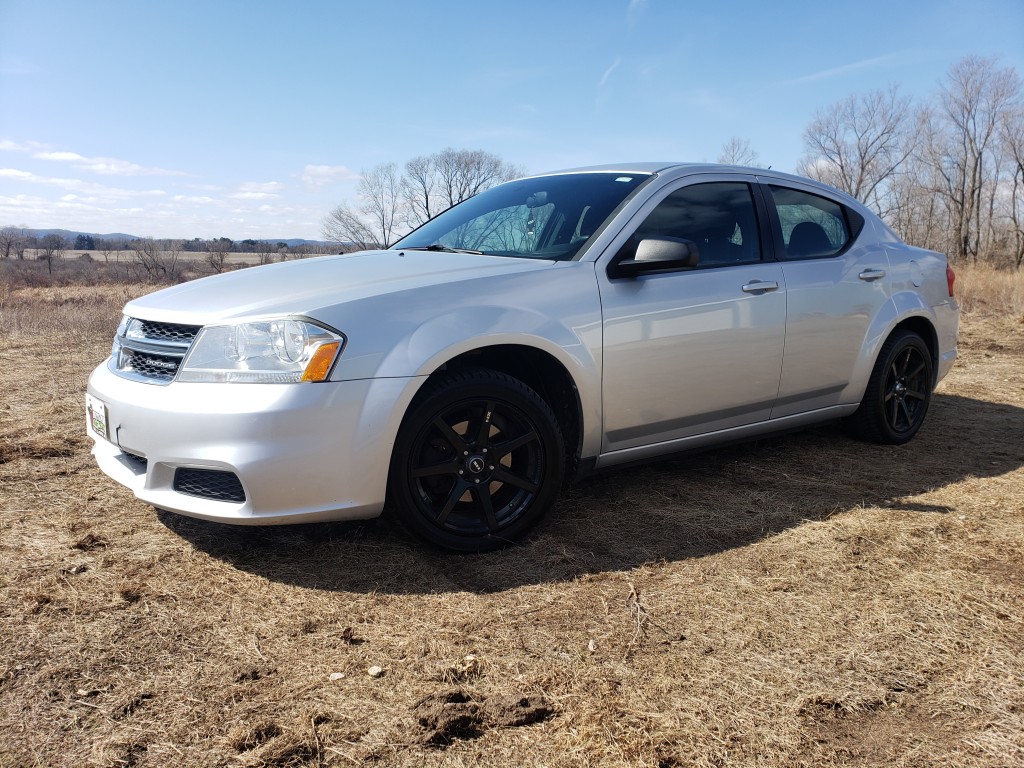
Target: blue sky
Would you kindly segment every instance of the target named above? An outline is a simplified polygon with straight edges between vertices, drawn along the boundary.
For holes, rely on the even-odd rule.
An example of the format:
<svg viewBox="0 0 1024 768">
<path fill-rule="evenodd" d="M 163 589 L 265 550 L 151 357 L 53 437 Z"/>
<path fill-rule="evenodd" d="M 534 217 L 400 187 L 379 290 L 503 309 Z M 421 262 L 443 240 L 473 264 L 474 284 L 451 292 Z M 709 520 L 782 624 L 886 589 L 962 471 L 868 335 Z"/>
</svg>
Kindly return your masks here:
<svg viewBox="0 0 1024 768">
<path fill-rule="evenodd" d="M 534 172 L 624 160 L 715 160 L 728 138 L 748 139 L 763 165 L 792 171 L 802 154 L 801 134 L 816 111 L 852 94 L 899 83 L 904 94 L 928 100 L 951 64 L 965 55 L 995 56 L 1024 75 L 1024 0 L 807 2 L 648 0 L 413 2 L 409 0 L 307 2 L 0 0 L 0 224 L 167 237 L 319 237 L 321 218 L 338 202 L 354 199 L 359 170 L 446 148 L 483 149 Z"/>
</svg>

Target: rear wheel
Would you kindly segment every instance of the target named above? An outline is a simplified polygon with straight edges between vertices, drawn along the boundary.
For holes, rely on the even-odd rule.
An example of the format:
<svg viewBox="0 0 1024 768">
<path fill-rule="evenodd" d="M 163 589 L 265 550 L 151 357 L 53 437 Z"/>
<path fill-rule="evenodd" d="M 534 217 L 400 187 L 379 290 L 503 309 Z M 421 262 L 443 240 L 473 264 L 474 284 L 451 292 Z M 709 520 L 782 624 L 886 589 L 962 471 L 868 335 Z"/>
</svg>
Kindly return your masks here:
<svg viewBox="0 0 1024 768">
<path fill-rule="evenodd" d="M 389 479 L 389 496 L 399 518 L 412 533 L 440 547 L 466 552 L 486 551 L 518 540 L 541 519 L 557 498 L 564 472 L 564 452 L 561 434 L 554 414 L 544 400 L 522 382 L 486 368 L 445 373 L 416 397 L 401 427 L 392 458 Z"/>
<path fill-rule="evenodd" d="M 847 419 L 847 424 L 856 435 L 864 439 L 883 444 L 902 444 L 912 439 L 922 425 L 930 403 L 933 379 L 933 368 L 931 354 L 923 339 L 913 331 L 897 331 L 887 340 L 878 357 L 859 409 Z"/>
</svg>

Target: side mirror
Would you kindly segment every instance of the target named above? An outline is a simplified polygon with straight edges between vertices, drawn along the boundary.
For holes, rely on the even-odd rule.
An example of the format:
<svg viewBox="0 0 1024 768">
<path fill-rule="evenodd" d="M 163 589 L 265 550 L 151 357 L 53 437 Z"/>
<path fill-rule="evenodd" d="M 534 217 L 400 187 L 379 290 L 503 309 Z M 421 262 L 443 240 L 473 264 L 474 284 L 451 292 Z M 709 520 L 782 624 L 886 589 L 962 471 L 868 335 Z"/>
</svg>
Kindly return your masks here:
<svg viewBox="0 0 1024 768">
<path fill-rule="evenodd" d="M 620 261 L 614 265 L 613 277 L 632 277 L 649 272 L 688 269 L 696 267 L 699 262 L 699 248 L 693 241 L 665 236 L 645 238 L 638 244 L 634 258 Z"/>
</svg>

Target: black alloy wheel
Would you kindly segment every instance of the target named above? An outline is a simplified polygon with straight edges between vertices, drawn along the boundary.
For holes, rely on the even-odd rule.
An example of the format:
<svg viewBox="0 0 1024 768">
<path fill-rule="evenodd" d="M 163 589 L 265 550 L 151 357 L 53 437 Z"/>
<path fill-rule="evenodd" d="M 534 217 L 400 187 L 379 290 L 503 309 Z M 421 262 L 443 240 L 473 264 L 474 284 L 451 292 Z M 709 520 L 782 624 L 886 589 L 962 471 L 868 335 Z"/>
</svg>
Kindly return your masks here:
<svg viewBox="0 0 1024 768">
<path fill-rule="evenodd" d="M 498 372 L 481 368 L 445 374 L 416 398 L 398 435 L 389 480 L 391 499 L 402 522 L 417 535 L 439 546 L 460 551 L 485 551 L 519 540 L 544 514 L 557 498 L 564 471 L 564 450 L 558 424 L 549 406 L 526 384 Z"/>
<path fill-rule="evenodd" d="M 847 421 L 857 435 L 870 441 L 887 444 L 902 444 L 912 439 L 922 425 L 930 403 L 934 378 L 931 352 L 921 337 L 910 331 L 899 331 L 889 338 L 880 353 L 860 407 Z"/>
</svg>

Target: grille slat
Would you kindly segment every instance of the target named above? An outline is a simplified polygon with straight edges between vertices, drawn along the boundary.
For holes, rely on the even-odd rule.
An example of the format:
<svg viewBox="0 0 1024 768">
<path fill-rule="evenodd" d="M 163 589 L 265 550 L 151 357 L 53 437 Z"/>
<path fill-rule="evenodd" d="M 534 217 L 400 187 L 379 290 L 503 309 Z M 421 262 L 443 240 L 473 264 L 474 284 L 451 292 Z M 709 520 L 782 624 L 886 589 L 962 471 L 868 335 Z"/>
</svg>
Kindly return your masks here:
<svg viewBox="0 0 1024 768">
<path fill-rule="evenodd" d="M 124 334 L 116 336 L 115 353 L 111 360 L 110 367 L 118 375 L 138 381 L 155 384 L 167 384 L 173 380 L 184 357 L 202 326 L 198 326 L 131 319 L 128 323 Z"/>
<path fill-rule="evenodd" d="M 168 323 L 160 323 L 148 321 L 140 321 L 140 328 L 142 337 L 150 341 L 162 341 L 175 342 L 179 344 L 191 344 L 199 330 L 199 326 Z"/>
<path fill-rule="evenodd" d="M 246 499 L 245 493 L 237 476 L 232 472 L 216 470 L 187 468 L 178 468 L 175 472 L 173 486 L 174 490 L 185 494 L 208 499 L 238 503 L 243 503 Z"/>
</svg>

